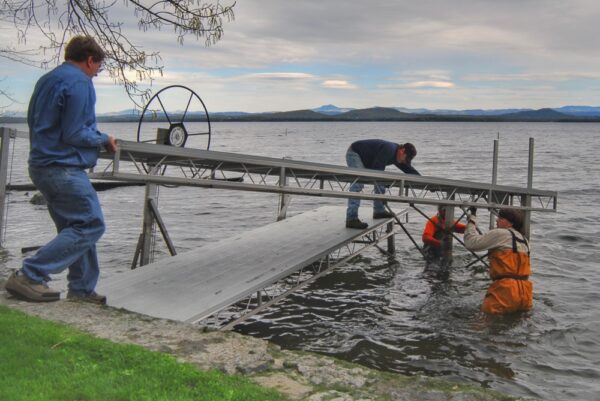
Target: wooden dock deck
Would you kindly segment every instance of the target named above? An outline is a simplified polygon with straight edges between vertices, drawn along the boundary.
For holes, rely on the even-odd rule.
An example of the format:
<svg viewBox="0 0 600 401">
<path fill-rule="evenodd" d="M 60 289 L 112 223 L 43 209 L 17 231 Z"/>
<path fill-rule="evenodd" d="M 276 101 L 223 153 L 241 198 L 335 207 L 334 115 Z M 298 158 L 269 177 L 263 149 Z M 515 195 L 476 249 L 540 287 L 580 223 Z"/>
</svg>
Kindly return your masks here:
<svg viewBox="0 0 600 401">
<path fill-rule="evenodd" d="M 345 207 L 325 206 L 244 233 L 231 238 L 208 244 L 189 252 L 171 257 L 100 281 L 97 292 L 107 295 L 109 305 L 157 317 L 189 322 L 198 321 L 234 303 L 320 259 L 346 244 L 363 236 L 366 231 L 388 224 L 392 219 L 373 220 L 365 215 L 360 218 L 370 224 L 368 230 L 345 229 Z M 371 207 L 364 207 L 364 213 L 371 213 Z"/>
</svg>

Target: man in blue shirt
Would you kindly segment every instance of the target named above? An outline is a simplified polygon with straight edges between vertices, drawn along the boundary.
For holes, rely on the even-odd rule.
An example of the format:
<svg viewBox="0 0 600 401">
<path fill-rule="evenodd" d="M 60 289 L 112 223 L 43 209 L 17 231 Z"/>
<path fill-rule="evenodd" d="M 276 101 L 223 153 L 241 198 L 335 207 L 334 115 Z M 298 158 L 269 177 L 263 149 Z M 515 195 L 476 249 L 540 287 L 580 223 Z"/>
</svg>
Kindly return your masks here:
<svg viewBox="0 0 600 401">
<path fill-rule="evenodd" d="M 346 154 L 346 160 L 349 167 L 373 169 L 384 171 L 385 167 L 392 164 L 401 169 L 404 173 L 420 175 L 418 171 L 411 166 L 411 161 L 417 154 L 415 146 L 410 143 L 400 144 L 378 139 L 371 139 L 357 141 L 351 144 Z M 367 223 L 361 221 L 358 217 L 358 212 L 360 205 L 360 199 L 349 198 L 346 216 L 346 228 L 364 229 L 368 227 Z M 377 219 L 394 217 L 393 215 L 385 210 L 385 203 L 376 199 L 374 203 L 373 218 Z M 365 184 L 356 182 L 350 188 L 350 192 L 361 192 Z M 381 194 L 385 193 L 385 186 L 375 185 L 375 194 Z"/>
<path fill-rule="evenodd" d="M 57 236 L 43 247 L 34 255 L 24 260 L 21 269 L 10 276 L 5 286 L 10 293 L 30 301 L 54 301 L 60 299 L 60 293 L 48 287 L 49 276 L 69 269 L 67 298 L 101 304 L 106 303 L 106 297 L 96 294 L 95 289 L 99 275 L 99 267 L 95 244 L 105 231 L 103 215 L 97 195 L 85 171 L 96 164 L 101 146 L 113 153 L 117 147 L 116 140 L 113 136 L 102 133 L 96 127 L 95 107 L 96 97 L 92 79 L 101 71 L 105 53 L 93 38 L 86 36 L 76 36 L 70 40 L 65 49 L 65 62 L 40 78 L 35 87 L 28 109 L 28 123 L 30 135 L 29 174 L 32 181 L 47 201 L 48 210 L 57 230 Z"/>
</svg>

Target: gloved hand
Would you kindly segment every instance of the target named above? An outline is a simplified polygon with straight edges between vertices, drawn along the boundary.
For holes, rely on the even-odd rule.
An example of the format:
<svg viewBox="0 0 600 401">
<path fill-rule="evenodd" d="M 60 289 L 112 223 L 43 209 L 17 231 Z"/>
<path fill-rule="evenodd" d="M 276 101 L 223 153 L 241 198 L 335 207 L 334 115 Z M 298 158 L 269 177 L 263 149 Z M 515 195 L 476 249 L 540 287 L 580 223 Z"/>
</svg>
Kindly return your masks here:
<svg viewBox="0 0 600 401">
<path fill-rule="evenodd" d="M 476 217 L 477 208 L 473 206 L 469 207 L 466 215 L 467 223 L 473 222 L 471 223 L 477 224 L 477 215 Z"/>
</svg>

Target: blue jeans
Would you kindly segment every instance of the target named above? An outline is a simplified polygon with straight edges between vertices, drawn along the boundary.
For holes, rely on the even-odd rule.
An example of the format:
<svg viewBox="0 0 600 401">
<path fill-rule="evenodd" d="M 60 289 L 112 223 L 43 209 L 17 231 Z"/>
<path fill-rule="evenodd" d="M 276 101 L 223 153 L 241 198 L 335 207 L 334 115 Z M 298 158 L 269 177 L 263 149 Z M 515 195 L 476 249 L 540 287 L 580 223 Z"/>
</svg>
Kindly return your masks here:
<svg viewBox="0 0 600 401">
<path fill-rule="evenodd" d="M 58 233 L 56 237 L 44 246 L 34 255 L 24 260 L 22 271 L 28 278 L 40 283 L 51 280 L 49 275 L 59 273 L 68 268 L 69 272 L 67 277 L 69 290 L 79 293 L 88 294 L 94 290 L 99 276 L 99 266 L 96 250 L 96 243 L 104 232 L 105 228 L 103 215 L 97 195 L 85 171 L 80 168 L 51 166 L 42 168 L 36 167 L 29 167 L 29 174 L 35 186 L 45 197 L 50 215 L 54 222 Z"/>
<path fill-rule="evenodd" d="M 360 199 L 349 198 L 346 215 L 346 220 L 358 219 L 358 212 L 360 205 Z M 365 168 L 365 167 L 359 155 L 350 148 L 349 148 L 346 154 L 347 166 L 355 168 Z M 385 206 L 383 202 L 376 199 L 373 204 L 374 212 L 375 213 L 385 212 Z M 349 190 L 351 192 L 360 192 L 364 189 L 364 184 L 356 182 L 357 183 L 352 184 Z M 385 187 L 383 186 L 375 185 L 374 192 L 377 194 L 381 194 L 385 193 Z"/>
</svg>

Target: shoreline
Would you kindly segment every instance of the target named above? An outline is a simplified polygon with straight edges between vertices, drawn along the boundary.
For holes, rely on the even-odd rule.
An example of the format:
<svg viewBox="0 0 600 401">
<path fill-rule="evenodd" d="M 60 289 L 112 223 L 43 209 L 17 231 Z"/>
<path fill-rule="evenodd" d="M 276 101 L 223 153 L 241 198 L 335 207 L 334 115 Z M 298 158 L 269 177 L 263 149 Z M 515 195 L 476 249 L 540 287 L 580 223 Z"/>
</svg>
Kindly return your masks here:
<svg viewBox="0 0 600 401">
<path fill-rule="evenodd" d="M 140 345 L 152 351 L 161 352 L 173 355 L 181 362 L 190 363 L 203 370 L 217 369 L 229 374 L 240 374 L 262 386 L 275 389 L 292 399 L 315 401 L 337 400 L 342 401 L 409 400 L 432 401 L 488 401 L 533 400 L 529 398 L 515 397 L 468 384 L 462 384 L 421 376 L 408 376 L 376 370 L 330 357 L 302 351 L 285 350 L 267 341 L 233 332 L 213 331 L 192 324 L 156 318 L 110 307 L 62 300 L 48 303 L 35 303 L 18 300 L 4 290 L 4 280 L 0 280 L 0 304 L 43 319 L 65 324 L 98 337 L 116 342 Z"/>
</svg>

